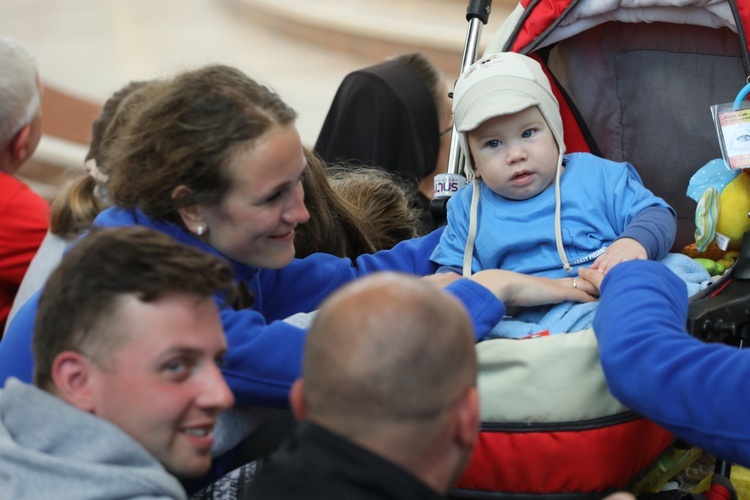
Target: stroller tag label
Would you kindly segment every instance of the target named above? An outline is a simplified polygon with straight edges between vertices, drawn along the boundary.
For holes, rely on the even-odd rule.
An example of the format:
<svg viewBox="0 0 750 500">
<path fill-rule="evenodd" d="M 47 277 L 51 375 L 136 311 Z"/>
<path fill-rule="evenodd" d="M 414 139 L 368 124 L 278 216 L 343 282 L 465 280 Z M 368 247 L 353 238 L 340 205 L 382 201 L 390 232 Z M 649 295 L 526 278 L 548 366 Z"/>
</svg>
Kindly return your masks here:
<svg viewBox="0 0 750 500">
<path fill-rule="evenodd" d="M 714 241 L 716 242 L 718 247 L 722 250 L 726 251 L 728 248 L 730 242 L 730 238 L 720 233 L 716 232 L 715 235 Z"/>
<path fill-rule="evenodd" d="M 732 169 L 750 168 L 750 109 L 733 109 L 732 103 L 711 106 L 711 108 L 715 123 L 723 158 L 727 166 Z"/>
</svg>

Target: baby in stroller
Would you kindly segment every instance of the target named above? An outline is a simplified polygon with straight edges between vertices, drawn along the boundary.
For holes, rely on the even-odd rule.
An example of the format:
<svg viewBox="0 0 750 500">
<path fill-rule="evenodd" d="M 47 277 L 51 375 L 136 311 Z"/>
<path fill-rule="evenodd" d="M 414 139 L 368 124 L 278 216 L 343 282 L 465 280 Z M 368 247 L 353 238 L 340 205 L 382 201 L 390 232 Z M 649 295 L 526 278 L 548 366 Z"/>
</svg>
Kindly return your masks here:
<svg viewBox="0 0 750 500">
<path fill-rule="evenodd" d="M 571 287 L 577 287 L 577 268 L 586 265 L 605 273 L 620 262 L 636 259 L 660 260 L 666 257 L 674 241 L 676 230 L 676 213 L 669 205 L 646 188 L 632 165 L 610 161 L 588 153 L 565 154 L 559 107 L 541 65 L 532 58 L 516 53 L 506 52 L 491 55 L 473 64 L 457 81 L 454 92 L 453 117 L 461 145 L 475 178 L 472 184 L 452 197 L 448 204 L 448 225 L 431 257 L 443 269 L 470 274 L 483 269 L 503 268 L 529 274 L 568 279 Z M 513 320 L 504 320 L 492 331 L 492 336 L 517 338 L 541 332 L 558 333 L 580 330 L 590 326 L 596 303 L 567 304 L 529 308 L 518 313 Z M 701 280 L 708 280 L 708 275 L 701 274 Z"/>
</svg>

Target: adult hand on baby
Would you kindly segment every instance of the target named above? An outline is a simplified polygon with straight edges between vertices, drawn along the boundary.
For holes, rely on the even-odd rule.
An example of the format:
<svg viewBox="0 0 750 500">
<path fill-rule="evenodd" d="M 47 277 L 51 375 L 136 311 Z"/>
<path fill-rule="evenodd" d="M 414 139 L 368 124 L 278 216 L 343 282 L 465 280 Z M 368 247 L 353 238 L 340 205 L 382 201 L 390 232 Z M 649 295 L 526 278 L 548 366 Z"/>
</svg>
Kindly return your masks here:
<svg viewBox="0 0 750 500">
<path fill-rule="evenodd" d="M 604 275 L 601 271 L 591 268 L 579 268 L 579 275 L 582 279 L 583 283 L 586 283 L 596 288 L 597 292 L 599 291 L 604 277 Z"/>
<path fill-rule="evenodd" d="M 621 262 L 638 259 L 645 260 L 649 257 L 646 250 L 637 240 L 628 237 L 616 240 L 606 249 L 604 254 L 600 256 L 596 259 L 591 267 L 593 269 L 599 270 L 602 274 L 606 274 L 610 269 Z"/>
<path fill-rule="evenodd" d="M 575 278 L 558 278 L 557 280 L 562 286 L 576 288 L 583 291 L 589 295 L 593 297 L 599 297 L 599 292 L 598 288 L 591 283 L 577 277 Z"/>
<path fill-rule="evenodd" d="M 510 271 L 497 269 L 480 271 L 469 278 L 486 287 L 508 306 L 521 306 L 525 307 L 558 303 L 566 301 L 589 302 L 596 300 L 590 293 L 595 293 L 596 289 L 592 284 L 582 280 L 577 280 L 574 288 L 572 278 L 556 279 L 524 275 Z"/>
<path fill-rule="evenodd" d="M 449 285 L 461 277 L 462 276 L 454 272 L 443 272 L 425 276 L 421 279 L 431 283 L 439 287 L 439 288 L 443 288 Z"/>
</svg>

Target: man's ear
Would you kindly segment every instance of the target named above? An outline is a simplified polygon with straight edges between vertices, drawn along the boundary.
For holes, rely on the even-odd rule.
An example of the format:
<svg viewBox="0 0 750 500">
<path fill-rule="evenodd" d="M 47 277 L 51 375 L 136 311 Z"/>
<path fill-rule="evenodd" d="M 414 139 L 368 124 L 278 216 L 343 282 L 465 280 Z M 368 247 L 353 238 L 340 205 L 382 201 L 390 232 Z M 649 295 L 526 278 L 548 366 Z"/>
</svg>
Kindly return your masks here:
<svg viewBox="0 0 750 500">
<path fill-rule="evenodd" d="M 71 405 L 83 411 L 94 413 L 96 408 L 92 387 L 92 372 L 95 368 L 90 361 L 81 354 L 73 351 L 63 351 L 56 356 L 52 364 L 51 377 L 57 393 L 61 398 Z"/>
<path fill-rule="evenodd" d="M 197 203 L 194 203 L 178 208 L 178 212 L 186 228 L 193 233 L 198 234 L 203 234 L 207 227 L 202 208 Z M 172 192 L 172 199 L 176 199 L 193 193 L 186 185 L 178 185 Z"/>
<path fill-rule="evenodd" d="M 479 401 L 478 390 L 476 385 L 468 388 L 460 399 L 456 410 L 457 420 L 457 434 L 456 438 L 463 447 L 468 450 L 473 450 L 478 438 L 479 428 Z"/>
<path fill-rule="evenodd" d="M 31 124 L 27 124 L 18 131 L 11 139 L 9 146 L 9 151 L 14 164 L 21 165 L 30 157 L 29 150 L 29 139 L 31 131 Z"/>
<path fill-rule="evenodd" d="M 304 386 L 303 380 L 300 378 L 294 382 L 291 388 L 289 398 L 292 411 L 298 421 L 304 420 L 307 415 L 307 409 L 304 397 L 303 384 Z"/>
</svg>

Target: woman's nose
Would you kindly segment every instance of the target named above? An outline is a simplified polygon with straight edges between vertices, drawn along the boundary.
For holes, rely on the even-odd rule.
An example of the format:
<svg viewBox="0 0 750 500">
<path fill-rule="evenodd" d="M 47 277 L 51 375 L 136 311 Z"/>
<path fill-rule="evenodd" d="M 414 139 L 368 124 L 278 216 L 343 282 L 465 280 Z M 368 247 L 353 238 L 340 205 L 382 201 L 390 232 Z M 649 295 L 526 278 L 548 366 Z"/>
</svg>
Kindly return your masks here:
<svg viewBox="0 0 750 500">
<path fill-rule="evenodd" d="M 310 217 L 310 215 L 304 203 L 304 191 L 301 182 L 296 189 L 291 199 L 289 207 L 285 211 L 284 216 L 285 222 L 293 224 L 299 224 L 307 222 Z"/>
</svg>

